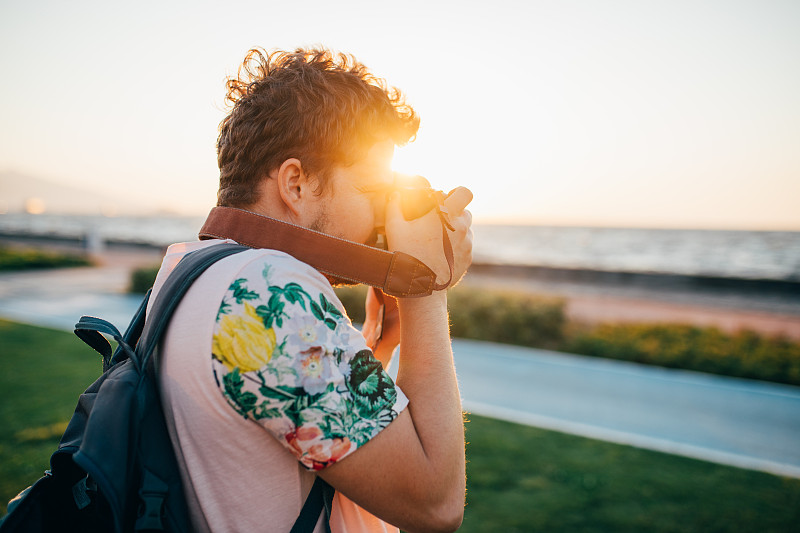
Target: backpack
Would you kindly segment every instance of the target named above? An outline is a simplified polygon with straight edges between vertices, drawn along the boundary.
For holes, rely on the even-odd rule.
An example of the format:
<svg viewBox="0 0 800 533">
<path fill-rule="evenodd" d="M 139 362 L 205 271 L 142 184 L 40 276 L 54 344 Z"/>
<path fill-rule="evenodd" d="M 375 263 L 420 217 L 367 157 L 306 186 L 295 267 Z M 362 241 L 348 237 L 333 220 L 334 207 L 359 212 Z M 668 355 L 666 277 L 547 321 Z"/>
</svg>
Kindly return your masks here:
<svg viewBox="0 0 800 533">
<path fill-rule="evenodd" d="M 189 287 L 210 266 L 220 259 L 250 248 L 233 244 L 218 244 L 187 254 L 172 272 L 155 300 L 147 321 L 145 314 L 151 291 L 146 295 L 123 336 L 109 321 L 84 315 L 75 326 L 75 334 L 103 356 L 103 373 L 80 397 L 74 413 L 44 476 L 10 502 L 7 515 L 0 523 L 0 533 L 57 531 L 106 532 L 124 533 L 146 531 L 187 532 L 192 530 L 181 482 L 180 472 L 161 408 L 155 372 L 157 368 L 156 348 L 174 310 Z M 318 477 L 291 532 L 313 531 L 323 508 L 326 512 L 325 526 L 328 532 L 333 489 Z M 111 345 L 102 334 L 110 336 L 119 343 L 112 356 Z"/>
</svg>

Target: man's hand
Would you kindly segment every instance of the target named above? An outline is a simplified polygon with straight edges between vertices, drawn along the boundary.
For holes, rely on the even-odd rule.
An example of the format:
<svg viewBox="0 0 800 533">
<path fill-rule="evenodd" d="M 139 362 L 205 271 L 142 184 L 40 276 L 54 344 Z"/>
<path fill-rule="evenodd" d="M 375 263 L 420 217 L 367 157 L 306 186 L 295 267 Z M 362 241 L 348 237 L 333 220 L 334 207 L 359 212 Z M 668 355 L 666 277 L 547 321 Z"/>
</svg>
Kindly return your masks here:
<svg viewBox="0 0 800 533">
<path fill-rule="evenodd" d="M 428 220 L 407 221 L 400 214 L 400 220 L 396 220 L 399 208 L 397 198 L 392 198 L 393 205 L 388 208 L 394 220 L 390 223 L 395 229 L 392 240 L 403 248 L 394 248 L 390 241 L 390 250 L 395 251 L 399 249 L 421 260 L 427 265 L 436 265 L 441 270 L 435 270 L 440 278 L 448 274 L 448 267 L 443 248 L 441 221 L 436 213 L 433 211 L 420 218 Z M 378 289 L 370 287 L 365 304 L 366 317 L 362 329 L 362 334 L 377 359 L 383 364 L 384 368 L 388 367 L 392 354 L 400 341 L 399 312 L 396 299 L 383 293 Z M 472 199 L 472 193 L 464 187 L 459 187 L 450 192 L 444 202 L 444 207 L 453 230 L 448 232 L 454 256 L 454 270 L 450 287 L 454 286 L 461 278 L 472 261 L 472 246 L 471 213 L 465 208 Z M 424 230 L 431 233 L 426 236 L 421 234 Z"/>
<path fill-rule="evenodd" d="M 399 194 L 395 193 L 390 199 L 386 214 L 386 234 L 389 251 L 401 251 L 419 259 L 436 273 L 438 282 L 445 282 L 449 275 L 449 268 L 444 253 L 444 245 L 442 239 L 442 223 L 435 209 L 417 219 L 407 222 L 401 212 Z M 472 246 L 471 213 L 465 209 L 472 199 L 472 193 L 466 187 L 458 187 L 450 192 L 443 204 L 453 231 L 447 231 L 453 248 L 454 258 L 452 286 L 460 280 L 472 261 Z"/>
</svg>

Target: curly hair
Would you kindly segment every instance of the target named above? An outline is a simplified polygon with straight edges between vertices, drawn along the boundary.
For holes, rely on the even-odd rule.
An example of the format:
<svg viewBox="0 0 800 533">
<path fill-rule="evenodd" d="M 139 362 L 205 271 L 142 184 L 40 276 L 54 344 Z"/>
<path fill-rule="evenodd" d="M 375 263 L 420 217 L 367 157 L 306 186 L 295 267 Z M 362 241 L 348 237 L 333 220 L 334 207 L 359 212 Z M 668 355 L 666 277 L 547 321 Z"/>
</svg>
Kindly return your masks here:
<svg viewBox="0 0 800 533">
<path fill-rule="evenodd" d="M 407 105 L 401 92 L 373 75 L 352 56 L 321 49 L 298 49 L 293 53 L 278 51 L 268 53 L 261 49 L 250 49 L 239 69 L 237 77 L 227 79 L 227 100 L 232 106 L 230 113 L 222 120 L 217 145 L 218 164 L 220 171 L 218 206 L 245 207 L 258 201 L 258 183 L 289 158 L 299 158 L 305 171 L 319 179 L 322 189 L 326 186 L 326 175 L 334 166 L 349 166 L 363 158 L 374 143 L 390 138 L 397 145 L 405 144 L 414 138 L 419 126 L 419 118 L 411 107 Z"/>
</svg>

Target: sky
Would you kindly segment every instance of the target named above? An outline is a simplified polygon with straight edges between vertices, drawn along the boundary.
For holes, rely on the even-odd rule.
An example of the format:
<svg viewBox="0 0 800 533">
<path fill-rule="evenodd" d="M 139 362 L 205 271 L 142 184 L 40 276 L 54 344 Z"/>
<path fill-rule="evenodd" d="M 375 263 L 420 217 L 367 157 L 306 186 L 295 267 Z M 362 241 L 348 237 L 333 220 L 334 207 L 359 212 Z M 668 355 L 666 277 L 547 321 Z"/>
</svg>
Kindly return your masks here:
<svg viewBox="0 0 800 533">
<path fill-rule="evenodd" d="M 204 1 L 0 1 L 0 172 L 14 172 L 98 191 L 165 210 L 202 215 L 214 204 L 218 177 L 215 150 L 218 123 L 225 116 L 224 85 L 250 48 L 283 49 L 319 45 L 350 53 L 404 92 L 423 120 L 415 143 L 396 151 L 395 169 L 424 175 L 439 189 L 467 185 L 475 195 L 471 209 L 477 221 L 527 224 L 800 230 L 800 1 L 658 1 L 417 1 Z"/>
</svg>

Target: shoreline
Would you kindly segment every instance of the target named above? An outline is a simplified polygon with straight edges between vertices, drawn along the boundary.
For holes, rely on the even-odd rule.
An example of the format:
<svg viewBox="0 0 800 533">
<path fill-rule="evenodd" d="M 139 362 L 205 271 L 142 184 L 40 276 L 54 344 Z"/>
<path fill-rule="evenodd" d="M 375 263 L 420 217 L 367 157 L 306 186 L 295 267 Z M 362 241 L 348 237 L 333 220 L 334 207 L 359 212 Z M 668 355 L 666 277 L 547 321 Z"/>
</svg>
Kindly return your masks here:
<svg viewBox="0 0 800 533">
<path fill-rule="evenodd" d="M 761 278 L 729 277 L 712 275 L 638 271 L 604 270 L 588 268 L 571 268 L 534 265 L 475 262 L 469 270 L 476 274 L 507 278 L 533 279 L 556 283 L 566 283 L 591 284 L 615 287 L 689 291 L 709 294 L 732 293 L 738 294 L 776 297 L 796 303 L 800 309 L 800 278 L 777 279 Z"/>
</svg>

